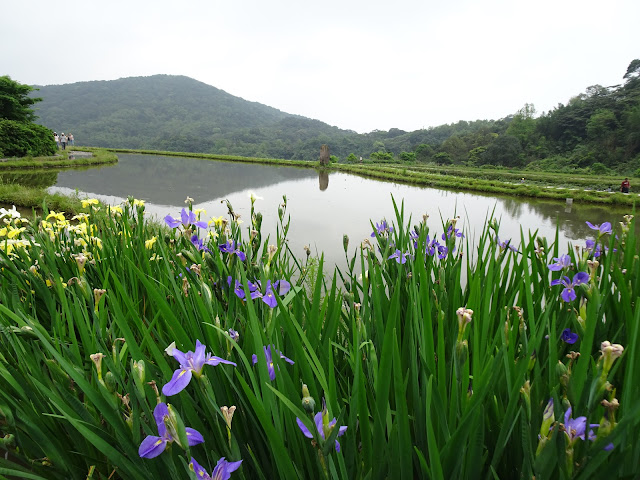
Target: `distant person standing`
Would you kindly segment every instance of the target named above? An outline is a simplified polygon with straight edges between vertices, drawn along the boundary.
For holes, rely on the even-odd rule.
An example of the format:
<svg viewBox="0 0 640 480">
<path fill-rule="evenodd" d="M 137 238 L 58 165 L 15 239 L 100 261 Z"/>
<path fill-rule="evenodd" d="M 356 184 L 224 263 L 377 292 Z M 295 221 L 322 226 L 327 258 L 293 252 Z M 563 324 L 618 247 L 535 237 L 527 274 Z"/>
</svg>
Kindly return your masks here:
<svg viewBox="0 0 640 480">
<path fill-rule="evenodd" d="M 74 138 L 73 134 L 70 133 L 68 136 L 68 141 L 70 146 L 73 146 L 74 144 Z"/>
<path fill-rule="evenodd" d="M 54 140 L 56 143 L 58 150 L 60 147 L 60 139 L 57 133 L 55 131 L 54 133 Z"/>
<path fill-rule="evenodd" d="M 67 144 L 68 138 L 63 131 L 60 138 L 61 146 L 62 144 L 62 149 L 65 150 Z"/>
<path fill-rule="evenodd" d="M 620 190 L 623 193 L 629 193 L 630 183 L 628 179 L 629 178 L 625 178 L 623 182 L 621 183 Z"/>
</svg>

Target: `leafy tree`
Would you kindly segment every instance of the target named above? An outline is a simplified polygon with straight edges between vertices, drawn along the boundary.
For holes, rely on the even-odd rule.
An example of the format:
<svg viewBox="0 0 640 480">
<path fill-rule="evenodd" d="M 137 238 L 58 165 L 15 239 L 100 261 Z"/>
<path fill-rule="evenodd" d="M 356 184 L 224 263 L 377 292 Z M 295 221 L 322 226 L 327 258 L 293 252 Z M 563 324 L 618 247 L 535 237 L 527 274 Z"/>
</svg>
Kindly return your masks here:
<svg viewBox="0 0 640 480">
<path fill-rule="evenodd" d="M 482 154 L 486 151 L 487 147 L 481 146 L 482 147 L 477 147 L 473 149 L 469 152 L 469 163 L 472 165 L 481 165 L 482 163 Z"/>
<path fill-rule="evenodd" d="M 603 142 L 610 146 L 611 143 L 615 141 L 615 133 L 619 126 L 619 124 L 614 113 L 610 110 L 603 109 L 599 109 L 591 116 L 587 123 L 586 127 L 588 138 L 592 141 L 599 142 Z"/>
<path fill-rule="evenodd" d="M 54 154 L 57 149 L 52 132 L 45 127 L 31 123 L 36 118 L 31 108 L 32 105 L 41 99 L 28 97 L 29 93 L 34 90 L 32 87 L 15 82 L 8 76 L 1 76 L 0 81 L 0 157 L 44 156 Z"/>
<path fill-rule="evenodd" d="M 400 153 L 399 158 L 404 162 L 415 162 L 416 158 L 416 153 L 414 152 L 406 152 L 404 151 Z"/>
<path fill-rule="evenodd" d="M 358 159 L 355 154 L 351 153 L 347 156 L 346 161 L 349 163 L 355 163 L 359 160 Z"/>
<path fill-rule="evenodd" d="M 434 153 L 433 147 L 428 144 L 419 144 L 415 149 L 416 157 L 417 161 L 426 162 L 430 160 Z"/>
<path fill-rule="evenodd" d="M 452 164 L 452 162 L 450 154 L 446 152 L 440 152 L 433 156 L 435 162 L 439 165 L 448 165 Z"/>
<path fill-rule="evenodd" d="M 513 136 L 505 134 L 500 136 L 487 148 L 482 157 L 483 163 L 484 164 L 500 165 L 510 167 L 519 166 L 523 163 L 521 158 L 522 148 L 518 139 Z"/>
<path fill-rule="evenodd" d="M 40 98 L 33 98 L 28 95 L 35 89 L 28 85 L 21 84 L 13 80 L 8 76 L 0 76 L 0 119 L 11 120 L 21 122 L 32 122 L 36 117 L 31 107 L 37 102 L 43 100 Z"/>
</svg>

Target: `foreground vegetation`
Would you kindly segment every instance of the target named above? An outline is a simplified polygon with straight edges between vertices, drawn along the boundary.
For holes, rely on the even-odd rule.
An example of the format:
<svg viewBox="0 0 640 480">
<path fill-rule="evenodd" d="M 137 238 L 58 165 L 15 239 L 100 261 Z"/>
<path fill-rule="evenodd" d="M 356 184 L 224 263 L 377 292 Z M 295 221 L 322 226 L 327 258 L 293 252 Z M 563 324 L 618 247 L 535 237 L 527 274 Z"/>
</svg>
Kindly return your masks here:
<svg viewBox="0 0 640 480">
<path fill-rule="evenodd" d="M 47 211 L 29 223 L 12 210 L 2 210 L 2 282 L 0 286 L 0 425 L 0 477 L 40 479 L 97 478 L 104 479 L 203 478 L 216 466 L 212 478 L 531 478 L 637 478 L 640 473 L 640 377 L 637 370 L 640 363 L 640 261 L 631 216 L 614 231 L 609 223 L 593 226 L 593 240 L 575 248 L 525 233 L 518 239 L 499 239 L 499 225 L 490 219 L 476 246 L 469 244 L 453 219 L 440 226 L 428 218 L 407 220 L 400 205 L 395 218 L 372 223 L 373 234 L 355 246 L 344 237 L 345 265 L 332 276 L 325 276 L 322 258 L 299 258 L 287 248 L 287 199 L 283 197 L 275 239 L 261 238 L 262 216 L 251 199 L 251 215 L 242 225 L 229 203 L 225 212 L 191 211 L 191 203 L 162 227 L 144 220 L 144 203 L 133 199 L 116 208 L 85 199 L 84 214 L 68 220 L 61 212 Z"/>
</svg>

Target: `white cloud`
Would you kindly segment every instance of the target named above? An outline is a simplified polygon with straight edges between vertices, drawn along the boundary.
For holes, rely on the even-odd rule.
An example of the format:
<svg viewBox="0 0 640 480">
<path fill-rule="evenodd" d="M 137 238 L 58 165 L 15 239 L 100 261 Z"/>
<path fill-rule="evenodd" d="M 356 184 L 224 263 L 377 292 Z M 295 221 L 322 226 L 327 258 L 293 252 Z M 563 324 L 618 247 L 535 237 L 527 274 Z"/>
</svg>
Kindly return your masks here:
<svg viewBox="0 0 640 480">
<path fill-rule="evenodd" d="M 29 84 L 54 84 L 164 73 L 187 75 L 243 98 L 361 132 L 394 127 L 410 130 L 456 121 L 503 117 L 515 112 L 526 102 L 534 103 L 539 111 L 548 110 L 593 84 L 619 84 L 629 62 L 638 57 L 636 20 L 640 17 L 640 1 L 614 0 L 606 4 L 589 0 L 521 2 L 498 0 L 441 2 L 400 0 L 395 2 L 330 0 L 311 4 L 286 0 L 232 2 L 193 0 L 178 3 L 161 0 L 94 2 L 68 0 L 62 9 L 43 0 L 8 3 L 0 20 L 0 64 L 11 78 Z"/>
</svg>

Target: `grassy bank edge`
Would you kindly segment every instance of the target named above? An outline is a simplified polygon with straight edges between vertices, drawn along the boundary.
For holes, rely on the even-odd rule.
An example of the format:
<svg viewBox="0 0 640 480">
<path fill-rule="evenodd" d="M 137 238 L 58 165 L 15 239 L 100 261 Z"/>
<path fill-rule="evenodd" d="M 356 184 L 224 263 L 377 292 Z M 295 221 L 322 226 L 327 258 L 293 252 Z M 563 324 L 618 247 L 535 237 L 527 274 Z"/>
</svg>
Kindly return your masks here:
<svg viewBox="0 0 640 480">
<path fill-rule="evenodd" d="M 80 166 L 87 166 L 105 164 L 117 163 L 118 159 L 117 155 L 113 152 L 103 149 L 93 148 L 89 149 L 77 149 L 60 151 L 59 155 L 51 157 L 26 157 L 19 159 L 10 159 L 0 162 L 0 171 L 9 171 L 27 169 L 73 168 Z M 89 151 L 94 155 L 91 157 L 84 157 L 80 156 L 73 159 L 69 159 L 69 155 L 75 151 Z"/>
</svg>

